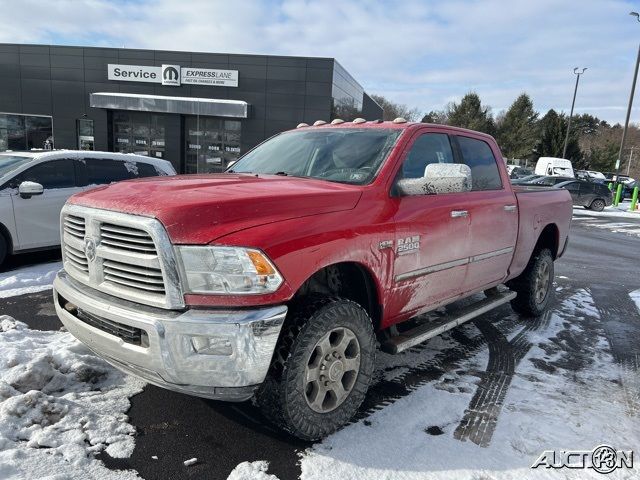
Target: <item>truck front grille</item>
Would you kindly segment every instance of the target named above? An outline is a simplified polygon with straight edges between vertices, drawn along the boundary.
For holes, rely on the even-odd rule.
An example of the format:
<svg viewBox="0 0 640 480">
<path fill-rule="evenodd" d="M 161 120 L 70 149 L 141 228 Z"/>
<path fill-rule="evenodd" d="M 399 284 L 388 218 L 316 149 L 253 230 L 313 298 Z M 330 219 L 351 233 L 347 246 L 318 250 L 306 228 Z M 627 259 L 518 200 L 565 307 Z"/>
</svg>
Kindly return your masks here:
<svg viewBox="0 0 640 480">
<path fill-rule="evenodd" d="M 184 305 L 178 281 L 178 276 L 172 249 L 165 231 L 156 219 L 70 205 L 65 207 L 61 216 L 63 261 L 65 270 L 76 280 L 100 291 L 128 300 L 164 308 L 180 308 Z M 157 246 L 162 242 L 163 248 Z"/>
<path fill-rule="evenodd" d="M 105 260 L 103 264 L 103 268 L 105 280 L 121 285 L 139 290 L 152 292 L 158 294 L 165 294 L 164 282 L 161 269 L 159 268 L 139 267 L 111 260 Z"/>
<path fill-rule="evenodd" d="M 101 244 L 114 249 L 123 250 L 130 252 L 138 252 L 148 254 L 156 255 L 156 249 L 153 241 L 148 233 L 138 229 L 125 227 L 103 222 L 100 227 Z"/>
</svg>

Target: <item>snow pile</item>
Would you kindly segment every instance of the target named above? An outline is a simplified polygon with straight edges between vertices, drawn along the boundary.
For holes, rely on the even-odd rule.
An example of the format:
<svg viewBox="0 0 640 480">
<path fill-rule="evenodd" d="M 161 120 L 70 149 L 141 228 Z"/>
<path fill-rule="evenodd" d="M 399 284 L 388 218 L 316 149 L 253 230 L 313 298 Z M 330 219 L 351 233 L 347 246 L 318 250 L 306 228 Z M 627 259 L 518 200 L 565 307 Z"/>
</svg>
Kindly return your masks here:
<svg viewBox="0 0 640 480">
<path fill-rule="evenodd" d="M 30 330 L 27 325 L 7 316 L 0 316 L 0 478 L 40 478 L 59 474 L 64 478 L 86 478 L 95 474 L 101 478 L 115 478 L 124 472 L 110 472 L 93 455 L 104 450 L 112 457 L 128 457 L 133 452 L 135 428 L 128 423 L 126 412 L 130 408 L 129 398 L 142 390 L 144 383 L 121 373 L 93 354 L 68 333 Z M 134 473 L 125 473 L 130 477 L 135 478 Z"/>
<path fill-rule="evenodd" d="M 601 212 L 596 212 L 598 211 L 584 209 L 583 207 L 574 206 L 573 211 L 574 216 L 606 217 L 631 218 L 636 219 L 640 218 L 640 211 L 634 212 L 628 211 L 629 206 L 621 204 L 619 207 L 612 207 L 614 206 L 607 207 Z"/>
<path fill-rule="evenodd" d="M 455 440 L 454 434 L 474 393 L 468 386 L 478 384 L 477 368 L 487 364 L 488 356 L 485 349 L 446 373 L 439 381 L 429 383 L 371 415 L 366 419 L 341 430 L 301 454 L 302 480 L 323 479 L 329 476 L 345 480 L 366 479 L 460 479 L 477 480 L 557 478 L 562 479 L 602 478 L 592 470 L 550 470 L 529 468 L 543 451 L 558 449 L 591 449 L 605 442 L 619 449 L 638 449 L 640 445 L 640 426 L 628 411 L 623 389 L 619 385 L 619 369 L 608 352 L 608 344 L 598 323 L 598 315 L 589 293 L 582 290 L 566 301 L 550 316 L 548 326 L 527 335 L 532 347 L 517 367 L 498 419 L 495 431 L 488 447 L 482 447 L 470 441 Z M 621 470 L 609 475 L 613 478 L 632 478 L 633 472 Z M 442 388 L 443 377 L 447 377 L 447 388 Z M 586 337 L 590 342 L 575 342 Z"/>
<path fill-rule="evenodd" d="M 236 466 L 229 476 L 227 480 L 279 480 L 276 476 L 266 473 L 268 468 L 268 462 L 264 461 L 255 461 L 253 462 L 243 462 Z"/>
<path fill-rule="evenodd" d="M 52 288 L 52 283 L 56 274 L 62 267 L 62 262 L 53 262 L 25 267 L 12 271 L 0 274 L 0 298 L 3 298 L 46 290 Z"/>
</svg>

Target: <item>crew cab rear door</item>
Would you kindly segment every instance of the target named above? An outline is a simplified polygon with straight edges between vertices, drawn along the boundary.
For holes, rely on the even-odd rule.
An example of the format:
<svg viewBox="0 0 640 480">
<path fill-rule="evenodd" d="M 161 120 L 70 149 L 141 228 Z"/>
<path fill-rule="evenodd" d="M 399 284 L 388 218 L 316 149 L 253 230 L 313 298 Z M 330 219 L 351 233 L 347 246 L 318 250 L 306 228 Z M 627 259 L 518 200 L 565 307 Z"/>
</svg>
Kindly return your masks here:
<svg viewBox="0 0 640 480">
<path fill-rule="evenodd" d="M 469 206 L 468 193 L 455 193 L 401 196 L 397 193 L 390 199 L 396 211 L 395 217 L 396 233 L 393 245 L 394 250 L 394 296 L 401 303 L 389 309 L 400 313 L 417 313 L 425 307 L 453 297 L 460 292 L 464 281 L 468 251 L 469 218 L 465 212 Z M 431 163 L 454 163 L 453 149 L 447 134 L 422 130 L 413 136 L 402 155 L 400 167 L 395 180 L 423 177 L 427 165 Z"/>
<path fill-rule="evenodd" d="M 502 158 L 496 146 L 481 135 L 475 136 L 471 133 L 451 135 L 457 158 L 456 163 L 465 163 L 470 167 L 472 176 L 472 191 L 466 194 L 466 201 L 464 208 L 469 214 L 469 261 L 463 290 L 467 292 L 480 289 L 484 286 L 500 281 L 506 277 L 512 259 L 517 237 L 518 225 L 518 205 L 505 169 L 498 166 L 498 158 Z"/>
</svg>

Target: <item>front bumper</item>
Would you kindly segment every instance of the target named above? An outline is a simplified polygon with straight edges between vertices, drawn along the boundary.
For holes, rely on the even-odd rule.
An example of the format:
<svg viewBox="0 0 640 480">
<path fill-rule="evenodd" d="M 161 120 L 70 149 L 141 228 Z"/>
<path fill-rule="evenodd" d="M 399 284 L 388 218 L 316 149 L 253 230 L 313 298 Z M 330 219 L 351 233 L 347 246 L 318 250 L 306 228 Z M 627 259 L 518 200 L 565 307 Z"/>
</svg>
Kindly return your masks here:
<svg viewBox="0 0 640 480">
<path fill-rule="evenodd" d="M 287 310 L 287 306 L 279 306 L 241 310 L 196 310 L 176 311 L 150 307 L 117 298 L 97 291 L 78 283 L 61 270 L 54 281 L 54 302 L 57 314 L 67 329 L 84 344 L 117 368 L 161 387 L 197 396 L 232 401 L 242 401 L 251 397 L 255 389 L 265 379 Z M 139 344 L 130 343 L 129 332 L 138 332 Z M 213 345 L 214 353 L 203 353 L 202 344 Z M 118 332 L 127 332 L 121 336 Z"/>
</svg>

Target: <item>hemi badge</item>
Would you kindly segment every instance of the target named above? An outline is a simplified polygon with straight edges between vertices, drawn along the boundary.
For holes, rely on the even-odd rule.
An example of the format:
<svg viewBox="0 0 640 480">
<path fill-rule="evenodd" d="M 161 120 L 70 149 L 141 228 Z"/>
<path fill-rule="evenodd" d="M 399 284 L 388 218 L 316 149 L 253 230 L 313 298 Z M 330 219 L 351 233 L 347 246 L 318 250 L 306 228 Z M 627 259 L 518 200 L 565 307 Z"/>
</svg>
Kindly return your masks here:
<svg viewBox="0 0 640 480">
<path fill-rule="evenodd" d="M 390 248 L 394 247 L 393 246 L 393 242 L 394 241 L 390 240 L 379 241 L 379 248 L 380 250 Z"/>
</svg>

